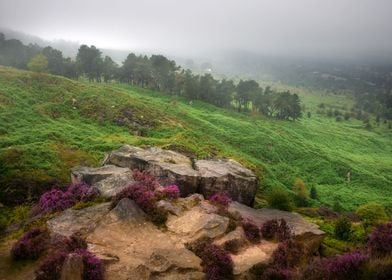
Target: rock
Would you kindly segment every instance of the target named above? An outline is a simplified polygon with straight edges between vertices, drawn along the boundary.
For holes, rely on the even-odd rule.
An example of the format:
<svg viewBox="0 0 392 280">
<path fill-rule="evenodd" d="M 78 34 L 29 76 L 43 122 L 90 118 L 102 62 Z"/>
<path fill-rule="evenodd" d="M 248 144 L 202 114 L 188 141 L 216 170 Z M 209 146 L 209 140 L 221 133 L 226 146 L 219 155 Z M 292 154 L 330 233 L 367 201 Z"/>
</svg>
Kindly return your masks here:
<svg viewBox="0 0 392 280">
<path fill-rule="evenodd" d="M 254 266 L 258 264 L 264 264 L 268 263 L 273 253 L 276 249 L 278 245 L 277 243 L 270 242 L 263 240 L 260 244 L 251 246 L 236 255 L 232 255 L 233 265 L 234 263 L 234 269 L 233 271 L 234 275 L 239 275 L 245 273 Z"/>
<path fill-rule="evenodd" d="M 303 242 L 306 250 L 310 253 L 315 252 L 319 247 L 325 236 L 324 232 L 320 230 L 318 225 L 310 223 L 303 219 L 299 214 L 290 212 L 282 211 L 274 209 L 269 209 L 265 208 L 261 209 L 255 209 L 239 203 L 237 202 L 232 202 L 229 207 L 229 212 L 234 213 L 239 212 L 243 219 L 248 219 L 252 220 L 255 224 L 261 227 L 263 224 L 265 222 L 272 219 L 285 219 L 287 223 L 290 227 L 294 234 L 296 239 Z"/>
<path fill-rule="evenodd" d="M 188 250 L 180 249 L 156 249 L 151 255 L 149 259 L 146 264 L 150 271 L 155 272 L 165 272 L 169 270 L 175 270 L 179 271 L 184 270 L 191 270 L 196 271 L 200 270 L 201 264 L 201 259 Z"/>
<path fill-rule="evenodd" d="M 69 236 L 77 232 L 83 233 L 87 233 L 93 231 L 100 221 L 109 211 L 109 207 L 110 203 L 103 203 L 98 205 L 93 206 L 79 210 L 69 209 L 66 210 L 58 216 L 52 219 L 47 222 L 48 227 L 52 234 L 56 235 L 60 235 Z"/>
<path fill-rule="evenodd" d="M 257 179 L 253 172 L 247 169 L 237 162 L 233 160 L 198 160 L 195 164 L 196 168 L 199 172 L 200 176 L 200 183 L 199 192 L 203 194 L 206 198 L 217 192 L 225 192 L 234 200 L 247 205 L 252 205 L 257 191 Z"/>
<path fill-rule="evenodd" d="M 125 145 L 119 149 L 111 152 L 107 157 L 104 163 L 132 169 L 147 170 L 155 176 L 156 176 L 160 183 L 165 185 L 172 184 L 176 184 L 179 186 L 182 197 L 196 192 L 198 187 L 198 172 L 192 168 L 192 161 L 187 157 L 173 151 L 165 150 L 155 147 L 146 149 Z"/>
<path fill-rule="evenodd" d="M 82 280 L 84 265 L 82 256 L 77 254 L 69 254 L 65 260 L 65 261 L 62 267 L 60 280 Z"/>
<path fill-rule="evenodd" d="M 106 222 L 108 222 L 112 223 L 121 220 L 132 223 L 139 223 L 146 222 L 147 215 L 146 217 L 146 215 L 139 207 L 134 201 L 127 198 L 122 198 L 118 203 L 114 209 L 110 212 L 106 218 Z"/>
<path fill-rule="evenodd" d="M 174 215 L 179 216 L 182 211 L 182 207 L 174 204 L 169 201 L 163 200 L 161 200 L 157 202 L 158 209 L 159 208 L 161 208 L 165 210 L 169 213 Z"/>
<path fill-rule="evenodd" d="M 98 182 L 113 175 L 117 175 L 129 172 L 129 168 L 123 168 L 116 166 L 110 165 L 106 165 L 101 167 L 96 168 L 86 167 L 76 167 L 72 169 L 71 174 L 71 179 L 73 183 L 85 182 L 86 183 L 90 185 L 93 185 Z"/>
<path fill-rule="evenodd" d="M 185 212 L 179 217 L 174 216 L 170 216 L 167 222 L 167 226 L 168 230 L 182 237 L 183 242 L 190 242 L 202 237 L 216 238 L 224 234 L 227 229 L 229 222 L 229 218 L 225 217 L 212 213 L 205 213 L 200 207 L 195 207 L 190 210 Z"/>
<path fill-rule="evenodd" d="M 120 192 L 130 184 L 131 184 L 135 182 L 133 178 L 132 173 L 130 170 L 126 171 L 126 172 L 118 174 L 114 174 L 94 184 L 93 187 L 95 187 L 103 197 L 110 198 L 114 196 L 118 193 Z"/>
</svg>

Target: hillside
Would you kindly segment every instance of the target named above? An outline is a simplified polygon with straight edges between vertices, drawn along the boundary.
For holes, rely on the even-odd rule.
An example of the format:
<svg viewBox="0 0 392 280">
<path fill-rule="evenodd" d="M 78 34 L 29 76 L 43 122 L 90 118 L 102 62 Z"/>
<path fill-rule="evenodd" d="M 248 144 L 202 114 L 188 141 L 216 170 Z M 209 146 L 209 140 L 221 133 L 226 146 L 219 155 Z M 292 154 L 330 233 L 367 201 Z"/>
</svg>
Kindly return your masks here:
<svg viewBox="0 0 392 280">
<path fill-rule="evenodd" d="M 315 114 L 318 103 L 332 104 L 349 104 L 350 100 L 340 96 L 315 96 L 305 92 L 301 95 L 307 109 L 313 113 L 311 118 L 304 117 L 300 121 L 294 122 L 266 119 L 260 116 L 250 116 L 220 109 L 202 102 L 189 102 L 154 92 L 119 84 L 92 84 L 75 81 L 60 77 L 0 67 L 0 199 L 2 204 L 11 198 L 16 201 L 36 195 L 42 186 L 49 188 L 57 179 L 59 184 L 68 182 L 70 168 L 76 165 L 98 165 L 104 153 L 125 144 L 140 145 L 155 145 L 176 150 L 198 158 L 206 158 L 216 156 L 226 156 L 234 158 L 260 175 L 259 199 L 264 191 L 277 186 L 291 187 L 295 177 L 301 177 L 309 186 L 316 185 L 322 203 L 331 204 L 338 199 L 346 209 L 350 209 L 369 201 L 377 201 L 392 207 L 392 131 L 387 129 L 385 125 L 371 130 L 364 130 L 361 122 L 353 120 L 341 122 Z M 351 168 L 351 183 L 346 183 L 346 174 Z"/>
</svg>

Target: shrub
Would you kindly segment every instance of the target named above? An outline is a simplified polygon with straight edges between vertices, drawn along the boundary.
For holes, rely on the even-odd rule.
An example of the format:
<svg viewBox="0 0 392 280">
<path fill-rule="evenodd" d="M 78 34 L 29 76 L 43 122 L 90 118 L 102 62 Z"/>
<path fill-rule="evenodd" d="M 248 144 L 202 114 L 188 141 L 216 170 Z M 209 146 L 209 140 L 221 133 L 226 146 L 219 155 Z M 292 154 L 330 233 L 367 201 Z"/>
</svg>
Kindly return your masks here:
<svg viewBox="0 0 392 280">
<path fill-rule="evenodd" d="M 247 220 L 242 223 L 242 225 L 246 238 L 252 243 L 258 243 L 261 241 L 261 237 L 260 228 L 256 225 L 251 220 Z"/>
<path fill-rule="evenodd" d="M 291 270 L 272 267 L 273 268 L 268 268 L 262 275 L 260 279 L 263 280 L 289 280 L 293 279 L 293 273 L 290 271 Z"/>
<path fill-rule="evenodd" d="M 37 206 L 37 210 L 35 212 L 39 213 L 43 213 L 46 214 L 64 210 L 72 206 L 73 202 L 71 198 L 70 198 L 68 194 L 58 189 L 53 189 L 49 191 L 44 193 L 40 198 Z"/>
<path fill-rule="evenodd" d="M 13 260 L 37 259 L 43 252 L 47 246 L 47 241 L 48 235 L 47 231 L 43 230 L 39 228 L 33 228 L 24 234 L 13 246 L 11 250 L 11 256 Z"/>
<path fill-rule="evenodd" d="M 369 236 L 367 244 L 369 248 L 372 255 L 375 256 L 382 256 L 391 255 L 392 251 L 392 222 L 387 223 L 389 224 L 385 224 L 377 226 Z"/>
<path fill-rule="evenodd" d="M 179 198 L 180 194 L 180 190 L 179 190 L 178 186 L 174 185 L 170 185 L 163 188 L 162 193 L 164 197 L 165 198 L 169 199 L 174 200 L 178 198 Z"/>
<path fill-rule="evenodd" d="M 360 279 L 360 277 L 363 273 L 363 270 L 368 259 L 368 256 L 361 253 L 362 252 L 355 251 L 338 256 L 331 259 L 326 263 L 326 267 L 329 275 L 329 279 L 343 280 L 350 279 Z"/>
<path fill-rule="evenodd" d="M 233 275 L 233 262 L 229 253 L 228 252 L 213 244 L 209 244 L 204 247 L 204 250 L 202 259 L 204 270 L 206 274 L 206 278 L 210 280 L 215 279 L 232 279 Z"/>
<path fill-rule="evenodd" d="M 93 198 L 98 194 L 96 189 L 84 183 L 78 183 L 74 184 L 70 184 L 66 192 L 66 196 L 67 194 L 73 201 L 75 203 L 83 201 L 84 202 L 91 200 Z"/>
<path fill-rule="evenodd" d="M 73 252 L 82 249 L 87 249 L 87 242 L 82 238 L 80 234 L 76 233 L 75 233 L 70 236 L 70 237 L 66 239 L 65 244 L 66 250 L 69 252 Z"/>
<path fill-rule="evenodd" d="M 344 211 L 344 209 L 340 202 L 337 200 L 336 199 L 333 205 L 332 210 L 339 213 L 343 211 Z"/>
<path fill-rule="evenodd" d="M 349 220 L 344 216 L 340 216 L 342 217 L 339 217 L 335 224 L 335 226 L 334 233 L 337 238 L 341 240 L 349 240 L 351 233 L 351 224 Z"/>
<path fill-rule="evenodd" d="M 316 200 L 318 199 L 318 195 L 317 190 L 315 186 L 312 186 L 310 190 L 310 198 Z"/>
<path fill-rule="evenodd" d="M 291 239 L 287 240 L 286 240 L 279 244 L 278 248 L 275 250 L 272 256 L 272 264 L 277 267 L 282 268 L 291 268 L 297 266 L 302 260 L 301 256 L 302 257 L 304 253 L 304 251 L 302 245 L 298 242 Z"/>
<path fill-rule="evenodd" d="M 134 180 L 138 182 L 142 185 L 144 186 L 151 191 L 153 191 L 160 186 L 159 182 L 156 179 L 152 174 L 147 171 L 133 170 L 133 176 Z"/>
<path fill-rule="evenodd" d="M 154 193 L 145 186 L 138 182 L 136 183 L 131 184 L 120 192 L 113 198 L 111 206 L 113 209 L 122 198 L 128 198 L 135 201 L 135 202 L 143 211 L 147 212 L 151 211 L 154 207 L 155 200 Z"/>
<path fill-rule="evenodd" d="M 291 211 L 292 209 L 292 203 L 290 198 L 289 197 L 287 192 L 281 189 L 276 188 L 271 191 L 267 197 L 267 200 L 270 207 L 286 211 Z"/>
<path fill-rule="evenodd" d="M 42 263 L 39 268 L 35 271 L 36 280 L 55 280 L 60 279 L 61 275 L 61 271 L 65 260 L 67 256 L 67 254 L 63 252 L 58 251 L 53 254 L 49 255 Z"/>
<path fill-rule="evenodd" d="M 80 250 L 76 252 L 76 253 L 83 257 L 84 270 L 83 271 L 83 279 L 86 280 L 103 280 L 104 278 L 104 268 L 101 260 L 98 258 L 93 254 L 87 250 Z"/>
<path fill-rule="evenodd" d="M 226 208 L 232 201 L 230 197 L 225 193 L 224 192 L 220 192 L 214 194 L 209 197 L 209 201 L 215 205 Z"/>
<path fill-rule="evenodd" d="M 392 279 L 392 260 L 389 258 L 380 259 L 378 258 L 374 258 L 372 259 L 371 259 L 365 270 L 365 273 L 363 279 L 389 280 Z"/>
<path fill-rule="evenodd" d="M 262 237 L 268 239 L 275 239 L 279 241 L 289 240 L 292 236 L 292 232 L 286 221 L 283 219 L 278 220 L 276 219 L 272 219 L 267 221 L 262 225 L 261 229 Z"/>
<path fill-rule="evenodd" d="M 192 251 L 195 255 L 202 259 L 204 254 L 204 250 L 206 246 L 212 243 L 212 241 L 210 238 L 206 237 L 202 237 L 190 243 L 186 243 L 185 246 L 188 250 Z"/>
<path fill-rule="evenodd" d="M 387 221 L 388 218 L 383 205 L 376 203 L 369 203 L 359 207 L 356 212 L 363 222 L 365 226 L 365 227 L 379 224 L 383 222 Z"/>
</svg>

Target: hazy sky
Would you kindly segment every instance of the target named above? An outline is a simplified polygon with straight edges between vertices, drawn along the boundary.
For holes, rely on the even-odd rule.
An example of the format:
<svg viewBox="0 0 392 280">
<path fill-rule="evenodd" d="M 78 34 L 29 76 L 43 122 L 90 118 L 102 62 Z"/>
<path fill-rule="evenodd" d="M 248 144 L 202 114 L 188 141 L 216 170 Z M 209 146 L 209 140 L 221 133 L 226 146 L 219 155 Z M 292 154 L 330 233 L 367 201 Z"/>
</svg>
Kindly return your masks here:
<svg viewBox="0 0 392 280">
<path fill-rule="evenodd" d="M 6 27 L 32 34 L 48 39 L 67 39 L 109 48 L 175 51 L 181 54 L 233 49 L 239 49 L 269 53 L 355 53 L 362 52 L 371 53 L 392 51 L 392 0 L 230 0 L 47 0 L 0 0 L 0 26 Z"/>
</svg>

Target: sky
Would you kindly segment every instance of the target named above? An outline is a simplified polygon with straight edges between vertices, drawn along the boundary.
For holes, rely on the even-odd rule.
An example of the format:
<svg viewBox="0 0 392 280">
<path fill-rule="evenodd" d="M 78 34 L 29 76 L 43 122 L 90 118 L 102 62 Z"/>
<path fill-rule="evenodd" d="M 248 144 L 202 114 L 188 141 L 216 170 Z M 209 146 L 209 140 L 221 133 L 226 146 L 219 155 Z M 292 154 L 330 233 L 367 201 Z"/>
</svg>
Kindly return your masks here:
<svg viewBox="0 0 392 280">
<path fill-rule="evenodd" d="M 392 51 L 392 0 L 386 0 L 167 0 L 10 0 L 0 0 L 0 26 L 39 36 L 45 39 L 64 39 L 95 45 L 102 48 L 159 50 L 181 54 L 186 54 L 238 49 L 266 54 L 318 54 L 341 55 L 349 53 L 374 54 Z"/>
</svg>

